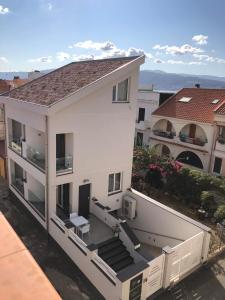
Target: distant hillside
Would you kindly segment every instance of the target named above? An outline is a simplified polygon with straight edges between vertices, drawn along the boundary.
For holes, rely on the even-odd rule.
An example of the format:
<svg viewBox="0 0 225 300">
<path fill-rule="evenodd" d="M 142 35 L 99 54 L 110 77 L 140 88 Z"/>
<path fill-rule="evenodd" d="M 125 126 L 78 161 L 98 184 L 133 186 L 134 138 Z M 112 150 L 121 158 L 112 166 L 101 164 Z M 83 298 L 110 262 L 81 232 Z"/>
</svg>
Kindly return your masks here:
<svg viewBox="0 0 225 300">
<path fill-rule="evenodd" d="M 210 88 L 225 88 L 225 77 L 219 77 L 207 75 L 199 75 L 201 76 L 187 74 L 183 74 L 169 73 L 158 70 L 144 70 L 140 72 L 140 84 L 154 84 L 154 89 L 163 90 L 170 90 L 175 91 L 180 89 L 184 87 L 194 87 L 196 83 L 200 83 L 201 87 Z M 28 72 L 0 72 L 0 79 L 13 79 L 14 76 L 18 76 L 23 79 L 28 77 Z M 41 72 L 45 73 L 52 70 L 46 70 Z"/>
<path fill-rule="evenodd" d="M 159 71 L 144 70 L 140 72 L 140 84 L 152 84 L 154 85 L 154 89 L 161 90 L 170 90 L 175 91 L 180 89 L 184 87 L 194 87 L 196 83 L 199 83 L 201 87 L 208 88 L 224 88 L 225 90 L 225 77 L 217 77 L 205 75 L 199 76 L 184 74 L 168 73 L 160 71 Z"/>
</svg>

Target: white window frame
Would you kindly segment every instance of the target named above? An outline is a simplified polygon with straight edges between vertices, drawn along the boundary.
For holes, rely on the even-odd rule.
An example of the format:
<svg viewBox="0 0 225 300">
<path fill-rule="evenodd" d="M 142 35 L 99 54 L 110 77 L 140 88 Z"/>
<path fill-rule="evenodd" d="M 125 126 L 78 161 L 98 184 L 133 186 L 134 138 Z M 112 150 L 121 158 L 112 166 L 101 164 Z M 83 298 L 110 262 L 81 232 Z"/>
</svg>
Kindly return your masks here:
<svg viewBox="0 0 225 300">
<path fill-rule="evenodd" d="M 130 92 L 130 78 L 125 78 L 125 79 L 121 81 L 114 85 L 113 84 L 112 95 L 112 103 L 129 103 L 129 99 L 130 95 L 129 90 Z M 118 100 L 118 91 L 119 87 L 118 89 L 119 84 L 127 80 L 128 81 L 127 88 L 127 99 L 122 101 Z M 113 94 L 114 88 L 116 92 L 115 95 L 115 100 L 113 96 L 114 92 Z"/>
<path fill-rule="evenodd" d="M 122 172 L 117 172 L 113 173 L 110 173 L 108 176 L 108 195 L 110 195 L 121 192 L 122 190 Z M 115 189 L 115 181 L 116 183 L 115 176 L 118 174 L 120 174 L 120 184 L 119 189 Z M 109 179 L 110 175 L 113 175 L 113 190 L 109 192 Z"/>
</svg>

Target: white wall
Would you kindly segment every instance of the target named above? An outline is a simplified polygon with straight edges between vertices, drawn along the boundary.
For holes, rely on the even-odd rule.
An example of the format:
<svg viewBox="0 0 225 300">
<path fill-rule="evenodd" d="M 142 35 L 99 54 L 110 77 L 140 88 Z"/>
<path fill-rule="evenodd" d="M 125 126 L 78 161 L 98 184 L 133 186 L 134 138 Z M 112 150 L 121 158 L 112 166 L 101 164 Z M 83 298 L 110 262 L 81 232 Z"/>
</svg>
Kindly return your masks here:
<svg viewBox="0 0 225 300">
<path fill-rule="evenodd" d="M 131 179 L 133 148 L 136 108 L 136 103 L 138 83 L 138 74 L 139 70 L 135 69 L 132 73 L 128 73 L 121 77 L 121 76 L 115 78 L 101 89 L 93 93 L 52 116 L 48 117 L 49 129 L 49 166 L 50 164 L 49 173 L 51 207 L 51 211 L 55 212 L 55 186 L 59 184 L 73 182 L 73 210 L 78 211 L 78 199 L 79 185 L 84 184 L 84 180 L 90 180 L 86 183 L 91 183 L 91 198 L 95 197 L 103 204 L 115 209 L 120 207 L 120 194 L 108 196 L 108 175 L 111 173 L 122 172 L 122 192 L 130 187 Z M 73 133 L 73 174 L 56 177 L 55 164 L 56 142 L 56 133 Z M 130 77 L 130 92 L 129 103 L 112 103 L 112 86 L 127 78 Z"/>
<path fill-rule="evenodd" d="M 136 209 L 137 217 L 133 221 L 129 221 L 130 228 L 135 228 L 150 232 L 149 234 L 143 233 L 139 231 L 135 231 L 140 241 L 163 248 L 163 247 L 168 246 L 173 247 L 179 244 L 198 233 L 207 228 L 201 224 L 193 220 L 146 196 L 138 192 L 133 190 L 133 192 L 128 191 L 126 194 L 137 200 L 137 205 Z"/>
</svg>

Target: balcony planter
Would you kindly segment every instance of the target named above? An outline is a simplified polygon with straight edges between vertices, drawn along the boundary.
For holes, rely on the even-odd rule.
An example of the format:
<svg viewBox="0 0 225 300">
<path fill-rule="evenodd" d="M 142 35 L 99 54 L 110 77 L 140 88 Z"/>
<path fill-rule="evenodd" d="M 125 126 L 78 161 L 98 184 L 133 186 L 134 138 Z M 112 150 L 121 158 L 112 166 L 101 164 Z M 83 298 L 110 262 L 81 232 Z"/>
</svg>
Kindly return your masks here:
<svg viewBox="0 0 225 300">
<path fill-rule="evenodd" d="M 225 138 L 223 137 L 218 137 L 218 139 L 217 139 L 220 144 L 224 145 L 225 143 Z"/>
</svg>

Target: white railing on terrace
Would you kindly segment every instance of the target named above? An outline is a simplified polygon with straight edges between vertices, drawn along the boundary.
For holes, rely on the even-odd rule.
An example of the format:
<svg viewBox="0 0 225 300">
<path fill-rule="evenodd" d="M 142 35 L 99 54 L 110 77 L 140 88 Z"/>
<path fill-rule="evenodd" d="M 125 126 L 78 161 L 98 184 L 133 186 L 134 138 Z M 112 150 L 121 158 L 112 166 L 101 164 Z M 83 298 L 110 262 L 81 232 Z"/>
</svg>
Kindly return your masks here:
<svg viewBox="0 0 225 300">
<path fill-rule="evenodd" d="M 117 273 L 105 262 L 95 253 L 93 255 L 93 261 L 108 275 L 116 285 L 116 279 Z"/>
</svg>

